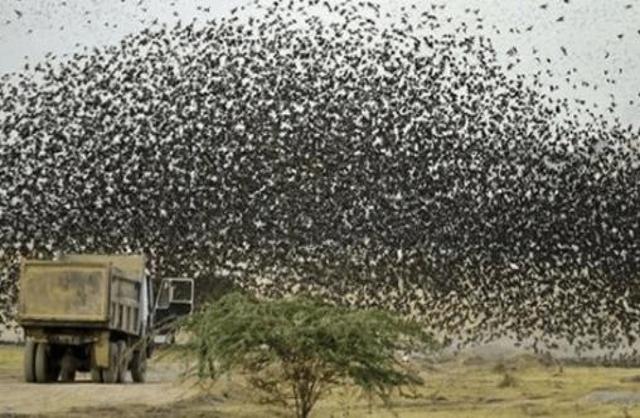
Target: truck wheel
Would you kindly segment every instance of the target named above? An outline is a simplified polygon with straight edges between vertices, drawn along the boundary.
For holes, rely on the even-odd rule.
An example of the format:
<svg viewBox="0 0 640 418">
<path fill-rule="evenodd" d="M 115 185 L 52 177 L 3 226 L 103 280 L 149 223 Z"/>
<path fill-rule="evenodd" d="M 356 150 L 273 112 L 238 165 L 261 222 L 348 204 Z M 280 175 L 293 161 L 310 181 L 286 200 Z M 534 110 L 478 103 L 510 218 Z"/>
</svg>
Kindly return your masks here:
<svg viewBox="0 0 640 418">
<path fill-rule="evenodd" d="M 50 355 L 50 345 L 46 343 L 39 343 L 36 345 L 35 356 L 35 380 L 39 383 L 48 383 L 57 380 L 60 369 L 54 364 L 54 360 Z"/>
<path fill-rule="evenodd" d="M 66 383 L 74 382 L 76 373 L 76 371 L 63 368 L 62 368 L 60 376 L 60 380 L 63 382 L 68 382 Z"/>
<path fill-rule="evenodd" d="M 144 383 L 146 379 L 146 374 L 147 362 L 146 351 L 143 347 L 139 350 L 134 351 L 132 360 L 131 365 L 131 372 L 132 380 L 137 383 Z"/>
<path fill-rule="evenodd" d="M 127 355 L 127 345 L 125 341 L 121 340 L 117 342 L 118 351 L 117 372 L 117 383 L 124 383 L 126 380 L 126 374 L 129 362 L 126 357 Z"/>
<path fill-rule="evenodd" d="M 27 340 L 25 344 L 24 351 L 24 377 L 26 382 L 31 383 L 36 382 L 35 369 L 35 359 L 36 343 L 31 340 Z"/>
<path fill-rule="evenodd" d="M 93 367 L 90 371 L 91 377 L 91 381 L 94 383 L 103 383 L 101 369 L 97 367 Z"/>
<path fill-rule="evenodd" d="M 118 345 L 114 342 L 109 342 L 109 368 L 102 368 L 102 379 L 104 383 L 116 383 L 117 379 L 118 371 L 118 357 L 119 359 L 118 350 Z"/>
<path fill-rule="evenodd" d="M 69 352 L 64 354 L 61 361 L 61 365 L 60 380 L 63 382 L 72 382 L 75 380 L 76 370 L 76 363 L 73 353 Z"/>
</svg>

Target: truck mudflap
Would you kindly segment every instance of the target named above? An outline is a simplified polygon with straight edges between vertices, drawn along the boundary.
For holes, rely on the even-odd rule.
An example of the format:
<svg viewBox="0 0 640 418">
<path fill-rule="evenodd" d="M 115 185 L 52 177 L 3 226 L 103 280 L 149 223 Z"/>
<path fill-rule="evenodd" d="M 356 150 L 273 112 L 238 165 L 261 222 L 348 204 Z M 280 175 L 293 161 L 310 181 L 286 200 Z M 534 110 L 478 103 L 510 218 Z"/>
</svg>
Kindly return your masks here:
<svg viewBox="0 0 640 418">
<path fill-rule="evenodd" d="M 92 367 L 107 368 L 110 366 L 110 346 L 109 331 L 100 333 L 96 342 L 92 346 L 92 350 L 91 359 Z"/>
</svg>

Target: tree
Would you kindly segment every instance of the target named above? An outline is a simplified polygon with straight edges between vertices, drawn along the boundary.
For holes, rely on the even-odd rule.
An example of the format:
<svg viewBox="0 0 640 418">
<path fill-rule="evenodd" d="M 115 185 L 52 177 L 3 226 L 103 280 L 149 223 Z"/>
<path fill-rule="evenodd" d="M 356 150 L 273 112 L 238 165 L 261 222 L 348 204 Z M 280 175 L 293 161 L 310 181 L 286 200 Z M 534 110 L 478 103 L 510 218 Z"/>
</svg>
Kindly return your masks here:
<svg viewBox="0 0 640 418">
<path fill-rule="evenodd" d="M 418 375 L 398 359 L 399 350 L 430 350 L 436 347 L 434 340 L 419 324 L 380 310 L 359 310 L 330 305 L 317 300 L 300 297 L 272 300 L 261 300 L 233 292 L 214 303 L 206 304 L 202 311 L 189 319 L 187 325 L 192 334 L 190 347 L 197 355 L 198 374 L 201 379 L 214 378 L 225 372 L 235 370 L 246 374 L 251 385 L 263 393 L 267 402 L 293 407 L 298 418 L 307 418 L 316 402 L 334 387 L 341 384 L 354 384 L 370 395 L 379 396 L 388 406 L 388 397 L 393 389 L 420 385 L 424 381 Z"/>
</svg>

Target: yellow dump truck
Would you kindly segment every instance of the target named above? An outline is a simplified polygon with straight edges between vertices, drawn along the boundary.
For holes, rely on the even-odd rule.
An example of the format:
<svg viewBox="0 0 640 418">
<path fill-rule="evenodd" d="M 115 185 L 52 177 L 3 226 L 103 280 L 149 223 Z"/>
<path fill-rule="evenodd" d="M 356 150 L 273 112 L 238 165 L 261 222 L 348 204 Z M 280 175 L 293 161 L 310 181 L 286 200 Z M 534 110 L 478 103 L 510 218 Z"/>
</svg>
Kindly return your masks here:
<svg viewBox="0 0 640 418">
<path fill-rule="evenodd" d="M 146 362 L 152 351 L 151 333 L 156 305 L 153 295 L 153 281 L 145 273 L 145 257 L 134 255 L 65 255 L 51 261 L 23 260 L 21 267 L 18 320 L 25 332 L 24 375 L 27 382 L 73 381 L 77 371 L 90 372 L 92 381 L 106 383 L 124 382 L 128 370 L 134 382 L 144 382 L 146 372 Z M 171 280 L 161 283 L 161 289 L 171 289 Z M 170 300 L 162 306 L 167 309 L 171 306 Z"/>
</svg>

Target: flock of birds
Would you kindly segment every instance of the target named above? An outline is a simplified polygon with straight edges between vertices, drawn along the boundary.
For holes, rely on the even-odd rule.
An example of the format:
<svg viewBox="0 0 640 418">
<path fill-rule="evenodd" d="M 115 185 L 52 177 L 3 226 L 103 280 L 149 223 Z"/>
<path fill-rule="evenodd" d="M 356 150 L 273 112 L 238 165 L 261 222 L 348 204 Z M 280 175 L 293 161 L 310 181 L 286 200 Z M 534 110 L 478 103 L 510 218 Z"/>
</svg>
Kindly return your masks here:
<svg viewBox="0 0 640 418">
<path fill-rule="evenodd" d="M 350 305 L 384 307 L 423 319 L 432 327 L 470 342 L 510 335 L 545 348 L 564 338 L 580 349 L 597 346 L 613 350 L 638 338 L 640 289 L 640 154 L 638 130 L 594 113 L 587 120 L 575 118 L 566 100 L 551 97 L 522 76 L 511 77 L 498 62 L 490 39 L 461 30 L 435 35 L 440 23 L 437 8 L 407 8 L 392 16 L 368 1 L 281 0 L 265 4 L 259 2 L 201 27 L 190 24 L 146 29 L 115 46 L 75 55 L 60 66 L 44 62 L 12 79 L 0 80 L 0 238 L 0 287 L 6 314 L 15 290 L 20 256 L 49 257 L 54 252 L 144 252 L 157 275 L 193 275 L 203 289 L 223 279 L 260 294 L 273 296 L 305 292 Z"/>
</svg>

